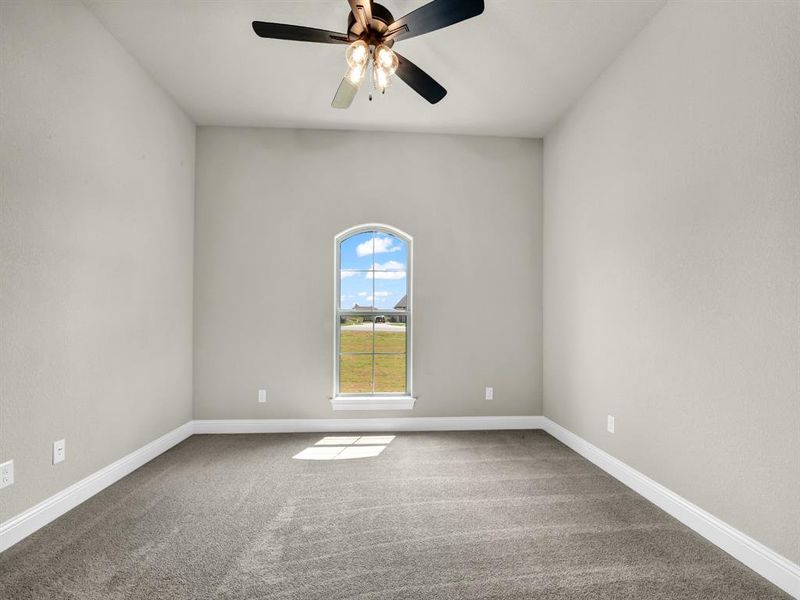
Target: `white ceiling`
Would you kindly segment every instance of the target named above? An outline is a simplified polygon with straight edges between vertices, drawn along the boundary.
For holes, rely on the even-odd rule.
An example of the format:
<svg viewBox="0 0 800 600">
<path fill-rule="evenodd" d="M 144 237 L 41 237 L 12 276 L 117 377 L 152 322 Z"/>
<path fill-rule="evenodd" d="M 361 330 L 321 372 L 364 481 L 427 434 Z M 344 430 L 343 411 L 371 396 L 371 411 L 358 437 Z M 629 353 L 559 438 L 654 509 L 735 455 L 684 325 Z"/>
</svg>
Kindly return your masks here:
<svg viewBox="0 0 800 600">
<path fill-rule="evenodd" d="M 658 11 L 665 0 L 487 0 L 484 14 L 449 28 L 397 43 L 396 49 L 440 82 L 449 92 L 439 104 L 431 106 L 398 80 L 385 96 L 368 101 L 365 86 L 349 110 L 331 109 L 330 102 L 345 71 L 344 46 L 260 39 L 251 31 L 252 20 L 274 21 L 345 32 L 349 7 L 345 0 L 83 0 L 92 11 L 198 124 L 458 133 L 540 138 Z M 384 0 L 395 19 L 426 3 L 426 0 Z"/>
</svg>

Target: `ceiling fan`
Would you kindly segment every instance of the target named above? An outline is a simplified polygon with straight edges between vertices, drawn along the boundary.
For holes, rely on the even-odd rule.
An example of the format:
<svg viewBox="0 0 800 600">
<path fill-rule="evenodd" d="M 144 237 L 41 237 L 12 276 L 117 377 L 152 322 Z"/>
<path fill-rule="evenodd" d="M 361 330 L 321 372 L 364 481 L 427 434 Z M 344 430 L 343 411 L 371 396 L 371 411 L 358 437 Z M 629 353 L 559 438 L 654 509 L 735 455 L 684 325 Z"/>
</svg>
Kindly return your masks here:
<svg viewBox="0 0 800 600">
<path fill-rule="evenodd" d="M 348 0 L 351 10 L 348 16 L 347 33 L 341 33 L 302 26 L 256 21 L 251 24 L 257 36 L 265 38 L 348 45 L 346 52 L 348 68 L 331 104 L 335 108 L 345 109 L 350 106 L 366 75 L 370 69 L 373 89 L 382 94 L 390 84 L 392 75 L 396 75 L 429 102 L 434 105 L 445 96 L 447 91 L 424 71 L 392 49 L 395 42 L 441 29 L 481 14 L 484 9 L 484 0 L 435 0 L 398 19 L 394 18 L 387 8 L 370 0 Z"/>
</svg>

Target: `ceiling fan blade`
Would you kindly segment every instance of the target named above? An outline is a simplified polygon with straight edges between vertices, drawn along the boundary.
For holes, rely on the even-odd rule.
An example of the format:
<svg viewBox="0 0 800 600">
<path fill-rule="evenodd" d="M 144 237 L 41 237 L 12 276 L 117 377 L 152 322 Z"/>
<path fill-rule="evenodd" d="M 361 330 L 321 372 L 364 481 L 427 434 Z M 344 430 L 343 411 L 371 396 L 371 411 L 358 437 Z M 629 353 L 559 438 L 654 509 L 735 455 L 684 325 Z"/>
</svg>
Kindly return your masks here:
<svg viewBox="0 0 800 600">
<path fill-rule="evenodd" d="M 332 101 L 331 105 L 333 108 L 346 109 L 351 105 L 356 95 L 360 88 L 360 84 L 353 83 L 349 77 L 345 76 L 342 80 Z"/>
<path fill-rule="evenodd" d="M 398 41 L 447 27 L 467 19 L 480 15 L 484 9 L 484 0 L 434 0 L 427 4 L 398 19 L 389 26 L 384 36 L 384 40 L 392 39 Z"/>
<path fill-rule="evenodd" d="M 396 75 L 431 104 L 435 104 L 441 100 L 448 92 L 428 74 L 407 59 L 395 52 L 399 61 Z"/>
<path fill-rule="evenodd" d="M 352 13 L 365 31 L 369 29 L 372 19 L 372 11 L 371 0 L 348 0 Z"/>
<path fill-rule="evenodd" d="M 347 34 L 301 26 L 267 22 L 253 21 L 252 25 L 255 33 L 262 38 L 281 39 L 286 40 L 322 43 L 343 44 L 350 43 Z"/>
</svg>

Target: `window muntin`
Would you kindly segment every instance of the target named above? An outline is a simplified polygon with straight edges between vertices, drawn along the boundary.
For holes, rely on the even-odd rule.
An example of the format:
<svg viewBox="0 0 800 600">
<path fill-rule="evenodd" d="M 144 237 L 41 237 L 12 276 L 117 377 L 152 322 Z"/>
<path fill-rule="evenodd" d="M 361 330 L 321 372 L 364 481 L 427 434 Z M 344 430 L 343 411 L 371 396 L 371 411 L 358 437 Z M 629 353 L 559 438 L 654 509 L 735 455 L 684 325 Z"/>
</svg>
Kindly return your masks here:
<svg viewBox="0 0 800 600">
<path fill-rule="evenodd" d="M 411 241 L 408 236 L 385 226 L 365 226 L 344 233 L 337 237 L 336 375 L 335 396 L 410 395 L 410 310 L 409 306 Z"/>
</svg>

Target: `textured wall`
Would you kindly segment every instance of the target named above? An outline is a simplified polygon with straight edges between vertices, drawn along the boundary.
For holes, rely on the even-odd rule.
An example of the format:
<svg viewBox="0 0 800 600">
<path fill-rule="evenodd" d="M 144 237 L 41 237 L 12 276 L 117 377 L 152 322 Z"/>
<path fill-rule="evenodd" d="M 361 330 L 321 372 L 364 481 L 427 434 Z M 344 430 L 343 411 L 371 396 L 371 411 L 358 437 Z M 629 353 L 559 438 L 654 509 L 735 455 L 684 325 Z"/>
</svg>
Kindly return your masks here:
<svg viewBox="0 0 800 600">
<path fill-rule="evenodd" d="M 334 235 L 350 226 L 373 222 L 386 223 L 409 233 L 414 239 L 414 393 L 420 397 L 413 412 L 381 412 L 379 416 L 541 415 L 541 141 L 447 136 L 217 128 L 199 128 L 197 144 L 197 186 L 195 288 L 195 417 L 200 418 L 276 418 L 377 416 L 369 413 L 334 413 L 329 405 L 333 376 L 333 269 Z M 258 388 L 267 388 L 270 400 L 265 404 L 257 404 Z M 495 401 L 484 401 L 484 386 L 495 386 Z"/>
<path fill-rule="evenodd" d="M 544 409 L 550 418 L 791 559 L 800 563 L 800 118 L 800 2 L 676 2 L 667 5 L 545 140 L 544 279 Z M 616 415 L 616 434 L 605 432 L 606 414 Z"/>
<path fill-rule="evenodd" d="M 0 4 L 0 113 L 2 120 L 0 151 L 0 461 L 15 459 L 16 484 L 0 491 L 0 521 L 5 520 L 191 419 L 192 278 L 194 126 L 80 3 L 26 1 Z M 67 461 L 51 465 L 52 442 L 65 437 Z"/>
</svg>

